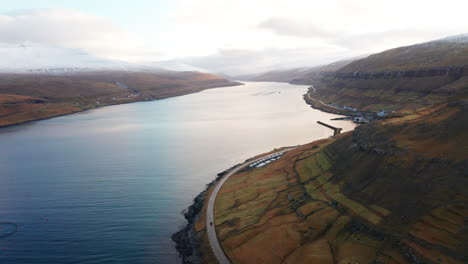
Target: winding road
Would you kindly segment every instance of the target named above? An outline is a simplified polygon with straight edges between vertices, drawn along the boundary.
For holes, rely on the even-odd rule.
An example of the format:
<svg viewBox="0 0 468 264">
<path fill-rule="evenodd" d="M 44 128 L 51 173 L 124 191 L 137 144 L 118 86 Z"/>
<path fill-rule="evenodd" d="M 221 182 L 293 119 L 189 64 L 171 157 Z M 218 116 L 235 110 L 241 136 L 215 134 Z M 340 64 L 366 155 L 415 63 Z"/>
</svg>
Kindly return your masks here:
<svg viewBox="0 0 468 264">
<path fill-rule="evenodd" d="M 209 242 L 213 252 L 217 259 L 220 264 L 227 264 L 231 263 L 227 256 L 225 254 L 218 240 L 215 227 L 214 218 L 214 207 L 215 203 L 218 193 L 222 186 L 229 178 L 240 170 L 253 163 L 262 159 L 270 157 L 274 155 L 282 152 L 286 152 L 296 148 L 297 147 L 292 147 L 274 153 L 263 156 L 253 160 L 251 160 L 239 165 L 234 168 L 224 176 L 222 178 L 217 184 L 214 189 L 209 198 L 207 211 L 206 216 L 206 225 Z"/>
<path fill-rule="evenodd" d="M 223 177 L 217 184 L 214 189 L 209 198 L 207 211 L 206 216 L 206 225 L 209 242 L 213 252 L 217 259 L 220 264 L 227 264 L 231 263 L 227 256 L 225 254 L 218 240 L 215 227 L 214 218 L 214 207 L 215 203 L 218 193 L 222 186 L 231 176 L 235 174 L 240 170 L 253 163 L 260 160 L 282 152 L 287 152 L 297 147 L 292 147 L 267 155 L 263 156 L 253 160 L 248 161 L 235 167 Z M 339 108 L 325 103 L 320 100 L 315 99 L 311 98 L 309 93 L 306 94 L 310 100 L 316 101 L 324 105 L 338 109 L 343 110 Z M 312 86 L 313 92 L 316 92 L 316 88 Z"/>
<path fill-rule="evenodd" d="M 317 99 L 313 99 L 310 95 L 310 93 L 307 93 L 308 98 L 311 100 L 321 103 L 322 105 L 337 109 L 342 110 L 344 109 L 328 104 L 327 104 L 322 101 Z M 316 92 L 316 88 L 312 86 L 309 88 L 311 88 L 315 91 L 312 92 Z"/>
</svg>

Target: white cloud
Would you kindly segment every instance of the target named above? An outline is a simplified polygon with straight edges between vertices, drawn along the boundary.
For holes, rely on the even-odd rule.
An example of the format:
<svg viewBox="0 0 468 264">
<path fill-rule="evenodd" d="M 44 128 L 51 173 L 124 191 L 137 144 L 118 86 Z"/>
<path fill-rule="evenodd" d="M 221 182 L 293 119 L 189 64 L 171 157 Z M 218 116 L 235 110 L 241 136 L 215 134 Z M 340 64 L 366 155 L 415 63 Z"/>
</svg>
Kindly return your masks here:
<svg viewBox="0 0 468 264">
<path fill-rule="evenodd" d="M 398 46 L 427 41 L 445 36 L 468 32 L 465 13 L 468 8 L 467 0 L 431 0 L 419 1 L 395 0 L 391 1 L 375 0 L 294 0 L 202 0 L 178 0 L 164 16 L 154 20 L 146 19 L 144 24 L 132 24 L 135 28 L 127 28 L 134 33 L 124 31 L 117 23 L 126 23 L 118 17 L 107 16 L 115 20 L 68 9 L 29 10 L 15 13 L 0 15 L 0 42 L 14 43 L 26 40 L 72 48 L 81 48 L 91 53 L 116 59 L 133 60 L 177 60 L 214 71 L 224 71 L 229 74 L 260 71 L 265 69 L 315 65 L 367 53 L 377 52 Z"/>
<path fill-rule="evenodd" d="M 467 1 L 458 0 L 447 0 L 443 3 L 434 0 L 418 1 L 396 0 L 392 1 L 366 0 L 355 1 L 345 0 L 317 0 L 291 1 L 275 0 L 239 1 L 219 0 L 191 1 L 179 1 L 179 5 L 171 16 L 171 26 L 162 39 L 178 40 L 174 43 L 161 43 L 162 50 L 173 57 L 192 57 L 182 61 L 215 71 L 222 71 L 232 74 L 261 71 L 267 69 L 306 66 L 311 66 L 339 59 L 377 52 L 404 45 L 428 41 L 450 35 L 468 32 L 468 25 L 465 21 L 465 11 L 468 7 Z"/>
<path fill-rule="evenodd" d="M 309 38 L 318 38 L 323 37 L 327 38 L 335 36 L 339 33 L 336 32 L 332 32 L 327 29 L 317 25 L 311 24 L 306 21 L 298 21 L 286 18 L 272 17 L 267 20 L 262 22 L 258 25 L 260 28 L 264 28 L 270 30 L 275 33 L 279 35 L 290 36 L 304 37 Z"/>
<path fill-rule="evenodd" d="M 339 49 L 313 49 L 305 48 L 303 49 L 274 49 L 252 50 L 220 50 L 214 54 L 205 56 L 185 58 L 180 60 L 184 63 L 207 69 L 215 73 L 227 73 L 234 76 L 239 75 L 254 73 L 278 69 L 285 69 L 306 66 L 311 66 L 333 62 L 347 56 L 347 54 L 342 54 Z"/>
<path fill-rule="evenodd" d="M 135 37 L 125 31 L 115 23 L 108 19 L 74 10 L 59 8 L 52 9 L 38 9 L 22 10 L 17 12 L 5 14 L 0 14 L 0 43 L 18 44 L 26 41 L 54 46 L 83 49 L 95 54 L 105 57 L 109 57 L 125 59 L 129 59 L 140 56 L 135 48 L 142 44 L 131 40 Z"/>
</svg>

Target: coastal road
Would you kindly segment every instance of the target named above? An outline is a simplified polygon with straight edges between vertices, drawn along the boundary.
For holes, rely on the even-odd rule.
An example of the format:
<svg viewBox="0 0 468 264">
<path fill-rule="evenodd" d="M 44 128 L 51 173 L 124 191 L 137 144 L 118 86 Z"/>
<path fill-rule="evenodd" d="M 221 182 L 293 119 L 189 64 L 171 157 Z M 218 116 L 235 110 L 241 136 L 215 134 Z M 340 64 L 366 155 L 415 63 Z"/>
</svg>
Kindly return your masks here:
<svg viewBox="0 0 468 264">
<path fill-rule="evenodd" d="M 311 100 L 321 103 L 323 105 L 337 109 L 341 110 L 345 110 L 338 107 L 336 107 L 332 105 L 324 103 L 323 101 L 311 98 L 310 93 L 307 93 L 308 98 Z M 316 88 L 312 86 L 309 88 L 311 88 L 315 91 L 312 92 L 316 92 Z"/>
<path fill-rule="evenodd" d="M 291 147 L 274 153 L 263 156 L 253 160 L 248 161 L 235 167 L 225 175 L 221 179 L 216 185 L 214 189 L 209 198 L 207 211 L 206 216 L 206 227 L 210 246 L 217 259 L 220 264 L 227 264 L 231 263 L 227 256 L 225 254 L 218 240 L 215 227 L 214 218 L 214 207 L 215 203 L 218 193 L 222 186 L 229 178 L 240 170 L 253 163 L 260 160 L 282 152 L 286 152 L 296 148 L 297 147 Z M 209 224 L 213 222 L 213 225 Z"/>
</svg>

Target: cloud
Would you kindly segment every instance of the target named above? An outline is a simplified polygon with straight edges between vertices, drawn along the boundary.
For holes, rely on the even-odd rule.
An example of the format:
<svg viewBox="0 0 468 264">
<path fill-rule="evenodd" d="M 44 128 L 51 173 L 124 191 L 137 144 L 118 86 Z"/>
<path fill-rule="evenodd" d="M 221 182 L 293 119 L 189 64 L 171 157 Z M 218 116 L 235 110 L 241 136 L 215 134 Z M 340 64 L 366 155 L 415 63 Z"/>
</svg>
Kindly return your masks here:
<svg viewBox="0 0 468 264">
<path fill-rule="evenodd" d="M 326 23 L 320 25 L 310 21 L 302 20 L 296 20 L 280 17 L 272 17 L 263 21 L 256 26 L 260 29 L 266 30 L 275 34 L 281 37 L 290 37 L 292 41 L 301 42 L 307 42 L 320 40 L 330 46 L 338 46 L 347 50 L 353 50 L 356 55 L 359 53 L 366 53 L 382 51 L 386 49 L 437 39 L 450 35 L 455 35 L 468 30 L 468 27 L 456 24 L 451 27 L 440 27 L 434 26 L 430 28 L 424 27 L 415 28 L 417 27 L 408 26 L 401 28 L 392 29 L 391 27 L 383 27 L 376 30 L 353 30 L 345 31 L 330 27 Z"/>
<path fill-rule="evenodd" d="M 443 31 L 422 29 L 418 29 L 406 28 L 408 29 L 391 30 L 387 31 L 358 34 L 348 35 L 343 35 L 332 38 L 329 41 L 337 45 L 350 50 L 360 51 L 364 53 L 377 52 L 392 48 L 420 43 L 445 37 L 448 35 L 455 35 L 460 33 L 460 31 L 447 29 Z"/>
<path fill-rule="evenodd" d="M 307 21 L 301 21 L 284 18 L 278 17 L 272 17 L 262 22 L 258 25 L 260 29 L 261 28 L 269 30 L 279 35 L 288 36 L 302 37 L 311 38 L 323 37 L 328 38 L 338 34 L 337 32 L 332 32 L 328 30 L 323 26 L 315 25 Z"/>
<path fill-rule="evenodd" d="M 132 56 L 139 56 L 134 47 L 139 45 L 132 41 L 132 35 L 125 31 L 115 23 L 108 19 L 98 16 L 81 12 L 76 10 L 60 8 L 54 8 L 50 9 L 33 9 L 25 10 L 4 14 L 0 14 L 0 42 L 4 43 L 15 44 L 26 42 L 38 43 L 55 46 L 79 48 L 104 57 L 122 57 L 129 58 Z"/>
<path fill-rule="evenodd" d="M 321 38 L 328 44 L 320 45 L 314 45 L 306 40 L 303 41 L 310 44 L 310 47 L 285 48 L 280 47 L 259 49 L 220 49 L 215 53 L 210 55 L 184 58 L 180 59 L 181 62 L 198 67 L 203 68 L 215 73 L 226 73 L 234 76 L 239 75 L 256 73 L 274 70 L 304 67 L 309 67 L 331 63 L 335 61 L 380 52 L 392 48 L 409 45 L 445 37 L 447 32 L 451 33 L 454 35 L 460 32 L 452 29 L 443 32 L 424 30 L 408 29 L 358 34 L 329 35 Z M 310 38 L 314 40 L 315 36 Z"/>
<path fill-rule="evenodd" d="M 468 32 L 468 25 L 465 20 L 468 5 L 466 0 L 448 0 L 442 5 L 436 0 L 417 1 L 395 0 L 391 2 L 370 0 L 349 1 L 345 0 L 296 0 L 293 5 L 290 0 L 237 0 L 205 0 L 201 1 L 179 0 L 171 2 L 170 9 L 156 17 L 149 16 L 139 20 L 125 17 L 110 8 L 104 17 L 62 8 L 28 10 L 0 15 L 0 42 L 19 43 L 27 40 L 44 44 L 83 49 L 92 54 L 109 58 L 136 61 L 147 61 L 166 60 L 178 61 L 217 72 L 232 74 L 261 71 L 278 68 L 310 66 L 405 45 L 432 40 L 446 36 Z M 146 8 L 127 1 L 128 7 Z M 125 25 L 125 30 L 119 25 Z"/>
<path fill-rule="evenodd" d="M 339 50 L 327 49 L 313 49 L 305 48 L 303 49 L 272 49 L 250 50 L 220 50 L 216 53 L 211 55 L 205 56 L 186 58 L 180 60 L 181 62 L 198 67 L 207 69 L 215 73 L 226 73 L 234 76 L 237 75 L 256 73 L 272 70 L 292 68 L 306 66 L 313 66 L 332 62 L 348 55 L 342 54 Z"/>
</svg>

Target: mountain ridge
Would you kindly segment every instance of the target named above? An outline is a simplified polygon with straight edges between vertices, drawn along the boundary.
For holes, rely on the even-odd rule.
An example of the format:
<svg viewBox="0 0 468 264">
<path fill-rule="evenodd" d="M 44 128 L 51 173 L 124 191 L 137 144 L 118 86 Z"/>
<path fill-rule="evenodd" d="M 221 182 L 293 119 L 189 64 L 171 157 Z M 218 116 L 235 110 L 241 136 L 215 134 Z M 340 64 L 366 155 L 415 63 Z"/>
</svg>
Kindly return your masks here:
<svg viewBox="0 0 468 264">
<path fill-rule="evenodd" d="M 210 88 L 240 85 L 241 83 L 231 81 L 209 74 L 197 72 L 178 72 L 165 70 L 145 72 L 137 71 L 102 71 L 90 71 L 61 74 L 5 73 L 0 73 L 0 127 L 7 126 L 64 115 L 102 106 L 143 101 L 155 100 L 197 92 Z"/>
<path fill-rule="evenodd" d="M 174 71 L 188 71 L 209 72 L 208 70 L 175 61 L 156 61 L 134 62 L 104 58 L 91 54 L 81 49 L 75 48 L 67 48 L 42 44 L 34 43 L 27 41 L 21 44 L 0 44 L 0 55 L 2 59 L 0 62 L 0 73 L 21 73 L 44 74 L 69 74 L 98 71 L 112 71 L 155 72 L 167 70 Z"/>
<path fill-rule="evenodd" d="M 468 39 L 467 34 L 453 37 L 456 41 L 443 39 L 387 50 L 350 63 L 335 72 L 324 74 L 316 78 L 311 78 L 309 84 L 313 84 L 314 89 L 310 89 L 309 93 L 314 92 L 315 97 L 328 104 L 332 103 L 359 109 L 363 111 L 377 112 L 381 110 L 390 110 L 394 111 L 407 109 L 414 110 L 418 108 L 447 101 L 449 97 L 466 93 L 468 88 L 468 41 L 458 41 L 460 39 Z M 306 98 L 307 102 L 316 107 L 324 109 L 322 106 Z M 346 110 L 341 112 L 347 114 Z"/>
</svg>

